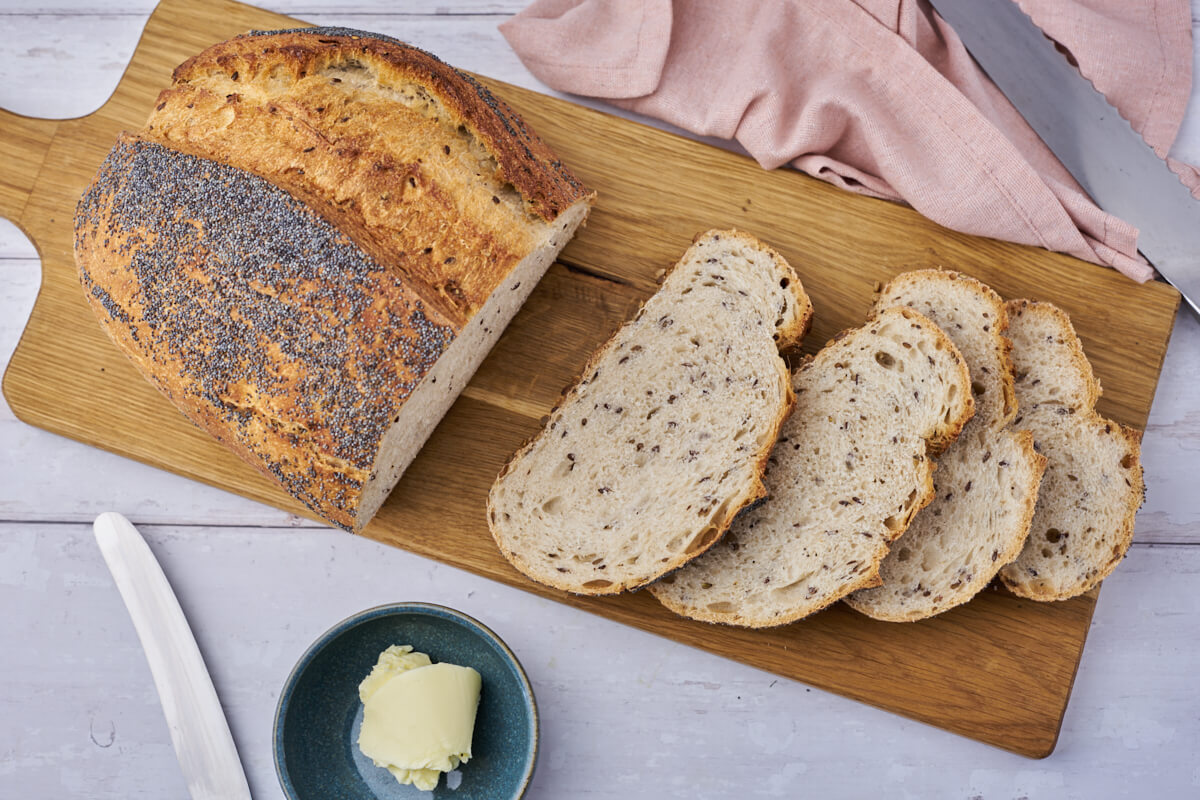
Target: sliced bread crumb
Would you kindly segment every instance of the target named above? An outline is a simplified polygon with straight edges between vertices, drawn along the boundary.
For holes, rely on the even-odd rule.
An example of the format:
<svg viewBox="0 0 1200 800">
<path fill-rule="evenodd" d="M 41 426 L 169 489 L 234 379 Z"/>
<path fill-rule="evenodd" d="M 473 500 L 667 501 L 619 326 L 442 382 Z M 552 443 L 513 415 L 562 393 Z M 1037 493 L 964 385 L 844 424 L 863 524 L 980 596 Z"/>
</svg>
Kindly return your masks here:
<svg viewBox="0 0 1200 800">
<path fill-rule="evenodd" d="M 1088 591 L 1109 575 L 1124 556 L 1132 540 L 1135 515 L 1144 498 L 1143 472 L 1140 463 L 1140 433 L 1100 416 L 1093 407 L 1100 390 L 1067 313 L 1048 303 L 1017 300 L 1007 303 L 1016 375 L 1016 391 L 1020 409 L 1013 425 L 1030 430 L 1047 463 L 1028 539 L 1018 558 L 999 572 L 1003 584 L 1019 596 L 1035 600 L 1065 600 Z"/>
<path fill-rule="evenodd" d="M 489 526 L 502 552 L 517 569 L 541 583 L 580 594 L 609 594 L 642 586 L 704 552 L 722 536 L 739 510 L 764 495 L 761 475 L 771 447 L 794 402 L 780 350 L 794 347 L 808 329 L 812 308 L 798 278 L 782 257 L 752 236 L 734 231 L 711 231 L 700 236 L 637 315 L 595 354 L 539 435 L 514 456 L 492 486 L 488 507 Z"/>
<path fill-rule="evenodd" d="M 707 554 L 650 587 L 656 598 L 671 610 L 694 619 L 751 627 L 775 626 L 801 619 L 860 588 L 879 584 L 878 567 L 889 546 L 931 496 L 933 465 L 926 451 L 944 447 L 956 437 L 973 411 L 968 370 L 960 354 L 943 332 L 922 315 L 906 307 L 885 310 L 863 327 L 841 334 L 794 374 L 792 384 L 797 396 L 797 410 L 785 425 L 770 459 L 765 477 L 770 499 L 737 518 L 726 538 Z"/>
<path fill-rule="evenodd" d="M 1009 323 L 1003 300 L 984 283 L 951 271 L 923 270 L 901 274 L 886 286 L 876 304 L 876 310 L 899 305 L 914 308 L 939 325 L 965 356 L 977 411 L 964 428 L 961 436 L 939 457 L 934 475 L 935 497 L 920 511 L 880 565 L 881 586 L 859 590 L 845 600 L 852 608 L 874 618 L 889 621 L 912 621 L 927 618 L 966 602 L 989 584 L 1001 568 L 1019 555 L 1029 531 L 1046 458 L 1034 451 L 1032 434 L 1009 425 L 1017 410 L 1008 341 L 1003 334 Z"/>
</svg>

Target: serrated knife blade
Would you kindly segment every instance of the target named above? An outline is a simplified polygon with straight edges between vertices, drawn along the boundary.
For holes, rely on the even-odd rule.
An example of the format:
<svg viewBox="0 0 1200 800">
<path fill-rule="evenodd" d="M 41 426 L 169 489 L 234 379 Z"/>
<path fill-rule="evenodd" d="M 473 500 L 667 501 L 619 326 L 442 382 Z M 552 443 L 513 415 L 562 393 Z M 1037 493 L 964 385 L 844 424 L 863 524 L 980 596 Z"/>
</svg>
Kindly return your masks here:
<svg viewBox="0 0 1200 800">
<path fill-rule="evenodd" d="M 1139 228 L 1138 248 L 1168 282 L 1175 286 L 1193 309 L 1200 313 L 1200 203 L 1098 90 L 1077 70 L 1013 0 L 932 0 L 933 7 L 954 29 L 972 56 L 1097 204 L 1107 212 Z"/>
<path fill-rule="evenodd" d="M 251 800 L 249 789 L 226 719 L 190 627 L 157 560 L 136 528 L 121 514 L 105 512 L 94 521 L 95 538 L 132 619 L 150 667 L 168 725 L 172 741 L 192 800 Z"/>
</svg>

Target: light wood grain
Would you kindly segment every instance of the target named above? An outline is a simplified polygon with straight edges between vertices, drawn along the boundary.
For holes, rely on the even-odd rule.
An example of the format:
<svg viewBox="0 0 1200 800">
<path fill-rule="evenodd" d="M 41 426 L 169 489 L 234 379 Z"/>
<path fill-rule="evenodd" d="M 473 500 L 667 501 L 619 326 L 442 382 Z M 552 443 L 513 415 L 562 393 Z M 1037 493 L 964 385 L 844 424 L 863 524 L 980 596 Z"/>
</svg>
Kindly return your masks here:
<svg viewBox="0 0 1200 800">
<path fill-rule="evenodd" d="M 644 594 L 590 602 L 535 588 L 498 557 L 483 520 L 483 496 L 501 462 L 527 436 L 590 351 L 653 290 L 656 271 L 674 261 L 695 232 L 716 225 L 739 225 L 777 245 L 799 270 L 819 315 L 809 350 L 840 328 L 861 322 L 875 284 L 906 268 L 944 265 L 976 274 L 1005 294 L 1054 300 L 1071 312 L 1107 391 L 1101 409 L 1126 424 L 1144 426 L 1178 297 L 1161 284 L 1135 288 L 1117 274 L 1040 251 L 950 233 L 901 207 L 853 196 L 792 173 L 767 173 L 737 156 L 513 87 L 495 86 L 588 182 L 600 190 L 601 200 L 590 225 L 563 254 L 398 487 L 367 535 L 667 636 L 1028 755 L 1046 755 L 1054 744 L 1096 597 L 1038 606 L 995 591 L 933 621 L 903 626 L 875 623 L 839 608 L 773 632 L 738 631 L 674 619 Z M 174 65 L 206 45 L 249 28 L 288 24 L 286 18 L 227 2 L 192 8 L 173 0 L 154 13 L 118 91 L 96 114 L 56 124 L 49 148 L 8 115 L 0 118 L 4 152 L 38 164 L 32 198 L 22 205 L 23 172 L 4 185 L 4 209 L 24 205 L 16 218 L 37 244 L 46 276 L 23 340 L 5 376 L 5 392 L 19 417 L 35 424 L 295 512 L 297 505 L 195 430 L 142 381 L 99 331 L 81 298 L 71 261 L 70 210 L 120 128 L 138 127 Z"/>
</svg>

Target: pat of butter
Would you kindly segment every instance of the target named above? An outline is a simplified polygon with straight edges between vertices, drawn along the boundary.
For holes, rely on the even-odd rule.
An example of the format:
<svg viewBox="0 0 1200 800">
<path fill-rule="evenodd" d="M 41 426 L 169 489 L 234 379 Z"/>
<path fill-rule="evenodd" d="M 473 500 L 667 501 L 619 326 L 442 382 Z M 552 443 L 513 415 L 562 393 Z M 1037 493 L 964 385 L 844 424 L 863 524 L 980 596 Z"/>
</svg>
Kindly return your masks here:
<svg viewBox="0 0 1200 800">
<path fill-rule="evenodd" d="M 405 645 L 390 647 L 381 654 L 376 665 L 359 686 L 359 694 L 364 706 L 364 718 L 358 740 L 359 749 L 378 766 L 387 768 L 401 784 L 410 784 L 427 791 L 435 788 L 441 773 L 453 770 L 470 759 L 473 730 L 482 680 L 477 670 L 446 663 L 432 664 L 428 656 Z"/>
</svg>

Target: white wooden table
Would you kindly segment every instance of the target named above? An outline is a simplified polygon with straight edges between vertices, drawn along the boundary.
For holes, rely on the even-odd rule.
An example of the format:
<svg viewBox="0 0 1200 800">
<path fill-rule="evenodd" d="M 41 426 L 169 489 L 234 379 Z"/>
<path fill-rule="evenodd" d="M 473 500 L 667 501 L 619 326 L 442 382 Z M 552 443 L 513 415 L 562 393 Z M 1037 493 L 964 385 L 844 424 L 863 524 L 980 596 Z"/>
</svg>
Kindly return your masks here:
<svg viewBox="0 0 1200 800">
<path fill-rule="evenodd" d="M 460 608 L 492 625 L 523 659 L 541 704 L 543 749 L 531 797 L 641 797 L 1200 798 L 1200 694 L 1195 675 L 1200 656 L 1200 500 L 1200 322 L 1181 312 L 1143 444 L 1149 496 L 1138 518 L 1135 546 L 1102 592 L 1057 751 L 1042 762 L 1019 757 L 701 652 L 362 538 L 356 538 L 24 425 L 0 407 L 0 798 L 184 798 L 185 790 L 140 645 L 92 539 L 89 522 L 102 510 L 121 510 L 141 526 L 180 597 L 208 661 L 257 799 L 281 797 L 271 758 L 272 717 L 280 686 L 295 660 L 318 634 L 344 616 L 375 604 L 403 600 L 433 601 Z M 153 0 L 106 6 L 102 0 L 0 0 L 0 105 L 19 113 L 51 117 L 77 116 L 98 107 L 117 82 Z M 543 90 L 506 45 L 495 26 L 524 4 L 519 0 L 265 0 L 264 6 L 318 23 L 348 25 L 401 37 L 467 69 Z M 6 363 L 32 306 L 40 265 L 31 246 L 11 224 L 0 221 L 0 363 Z M 1200 102 L 1197 94 L 1176 154 L 1200 164 Z"/>
</svg>

